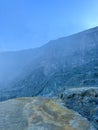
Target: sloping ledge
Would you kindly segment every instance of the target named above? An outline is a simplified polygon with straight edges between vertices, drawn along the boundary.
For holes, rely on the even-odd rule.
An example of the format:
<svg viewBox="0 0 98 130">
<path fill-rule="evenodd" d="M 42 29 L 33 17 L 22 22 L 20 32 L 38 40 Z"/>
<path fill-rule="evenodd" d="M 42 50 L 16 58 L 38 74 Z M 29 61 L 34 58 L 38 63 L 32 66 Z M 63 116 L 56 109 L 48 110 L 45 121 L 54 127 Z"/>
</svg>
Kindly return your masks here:
<svg viewBox="0 0 98 130">
<path fill-rule="evenodd" d="M 0 130 L 90 130 L 90 125 L 89 121 L 88 121 L 80 115 L 75 112 L 70 110 L 65 107 L 63 107 L 61 100 L 57 99 L 45 99 L 41 97 L 35 97 L 33 98 L 21 98 L 10 100 L 3 102 L 0 103 Z"/>
</svg>

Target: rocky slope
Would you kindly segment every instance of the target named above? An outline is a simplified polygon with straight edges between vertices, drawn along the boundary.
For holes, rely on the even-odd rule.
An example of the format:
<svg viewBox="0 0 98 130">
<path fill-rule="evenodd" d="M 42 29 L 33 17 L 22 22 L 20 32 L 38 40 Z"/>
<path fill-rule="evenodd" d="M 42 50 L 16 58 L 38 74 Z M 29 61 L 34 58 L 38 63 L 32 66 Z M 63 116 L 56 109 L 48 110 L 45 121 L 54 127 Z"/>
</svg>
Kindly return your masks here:
<svg viewBox="0 0 98 130">
<path fill-rule="evenodd" d="M 98 85 L 98 27 L 91 29 L 85 31 L 68 37 L 64 37 L 50 42 L 40 48 L 16 52 L 10 52 L 5 54 L 5 53 L 0 54 L 0 79 L 2 82 L 0 86 L 0 88 L 4 88 L 3 87 L 6 82 L 6 88 L 8 89 L 0 90 L 0 100 L 5 100 L 11 98 L 27 96 L 36 96 L 40 95 L 45 96 L 56 96 L 65 88 L 70 88 L 78 86 L 80 87 L 85 86 L 93 86 L 97 87 Z M 9 84 L 8 81 L 12 81 Z"/>
<path fill-rule="evenodd" d="M 61 93 L 60 97 L 63 101 L 65 106 L 70 109 L 74 110 L 80 114 L 84 117 L 86 117 L 89 121 L 93 122 L 93 124 L 98 130 L 98 88 L 94 88 L 94 87 L 89 88 L 85 87 L 86 88 L 75 88 L 66 90 L 62 93 Z"/>
<path fill-rule="evenodd" d="M 61 101 L 56 99 L 46 99 L 39 97 L 41 98 L 23 98 L 15 99 L 3 102 L 0 103 L 0 130 L 94 130 L 94 129 L 87 120 L 75 112 L 68 109 L 66 107 L 64 108 Z"/>
</svg>

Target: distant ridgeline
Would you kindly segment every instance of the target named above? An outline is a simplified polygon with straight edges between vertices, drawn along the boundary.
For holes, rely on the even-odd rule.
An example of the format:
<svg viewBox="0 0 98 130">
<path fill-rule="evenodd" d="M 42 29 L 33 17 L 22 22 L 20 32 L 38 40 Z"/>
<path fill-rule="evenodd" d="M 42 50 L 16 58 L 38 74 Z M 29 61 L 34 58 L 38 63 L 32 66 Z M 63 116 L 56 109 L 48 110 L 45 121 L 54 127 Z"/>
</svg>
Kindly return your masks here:
<svg viewBox="0 0 98 130">
<path fill-rule="evenodd" d="M 85 86 L 92 87 L 92 86 L 97 87 L 98 85 L 98 27 L 95 27 L 95 28 L 87 30 L 77 34 L 66 37 L 60 38 L 56 40 L 51 41 L 43 46 L 39 48 L 33 49 L 14 52 L 4 52 L 0 53 L 0 100 L 2 101 L 11 98 L 21 97 L 28 96 L 37 96 L 39 95 L 51 97 L 54 96 L 58 96 L 64 89 L 74 87 L 87 87 Z"/>
</svg>

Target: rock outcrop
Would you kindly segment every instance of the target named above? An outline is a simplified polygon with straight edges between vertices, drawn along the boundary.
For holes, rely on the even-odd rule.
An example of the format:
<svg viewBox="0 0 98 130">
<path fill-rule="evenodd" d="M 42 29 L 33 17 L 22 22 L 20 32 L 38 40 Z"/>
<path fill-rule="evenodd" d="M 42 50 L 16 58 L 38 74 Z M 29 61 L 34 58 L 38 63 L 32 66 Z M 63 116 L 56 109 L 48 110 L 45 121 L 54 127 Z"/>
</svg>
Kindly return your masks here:
<svg viewBox="0 0 98 130">
<path fill-rule="evenodd" d="M 89 121 L 88 121 L 80 115 L 75 112 L 70 110 L 63 106 L 61 101 L 56 99 L 45 99 L 41 97 L 37 98 L 21 98 L 10 100 L 3 102 L 0 103 L 0 130 L 89 130 L 91 129 Z"/>
<path fill-rule="evenodd" d="M 93 124 L 98 130 L 98 88 L 90 87 L 91 88 L 85 87 L 83 88 L 76 88 L 65 90 L 60 96 L 61 99 L 63 99 L 64 103 L 65 106 L 76 111 L 84 117 L 86 117 L 89 121 L 93 122 Z"/>
</svg>

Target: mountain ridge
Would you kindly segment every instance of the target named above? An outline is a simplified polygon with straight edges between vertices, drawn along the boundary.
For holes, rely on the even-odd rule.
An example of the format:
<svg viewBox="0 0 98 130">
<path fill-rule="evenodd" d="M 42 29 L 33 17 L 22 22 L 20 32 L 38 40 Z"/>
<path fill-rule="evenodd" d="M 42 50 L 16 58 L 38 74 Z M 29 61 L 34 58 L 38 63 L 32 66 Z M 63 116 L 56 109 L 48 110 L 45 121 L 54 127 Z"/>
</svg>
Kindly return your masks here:
<svg viewBox="0 0 98 130">
<path fill-rule="evenodd" d="M 43 45 L 39 47 L 31 48 L 25 49 L 15 50 L 1 51 L 0 53 L 11 53 L 16 52 L 27 51 L 37 49 L 42 47 L 51 42 L 65 38 L 67 38 L 78 34 L 85 33 L 89 31 L 91 31 L 91 32 L 96 30 L 97 32 L 98 30 L 98 26 L 95 27 L 89 28 L 88 28 L 84 30 L 78 32 L 65 36 L 57 38 L 58 39 L 48 41 L 48 42 Z"/>
</svg>

